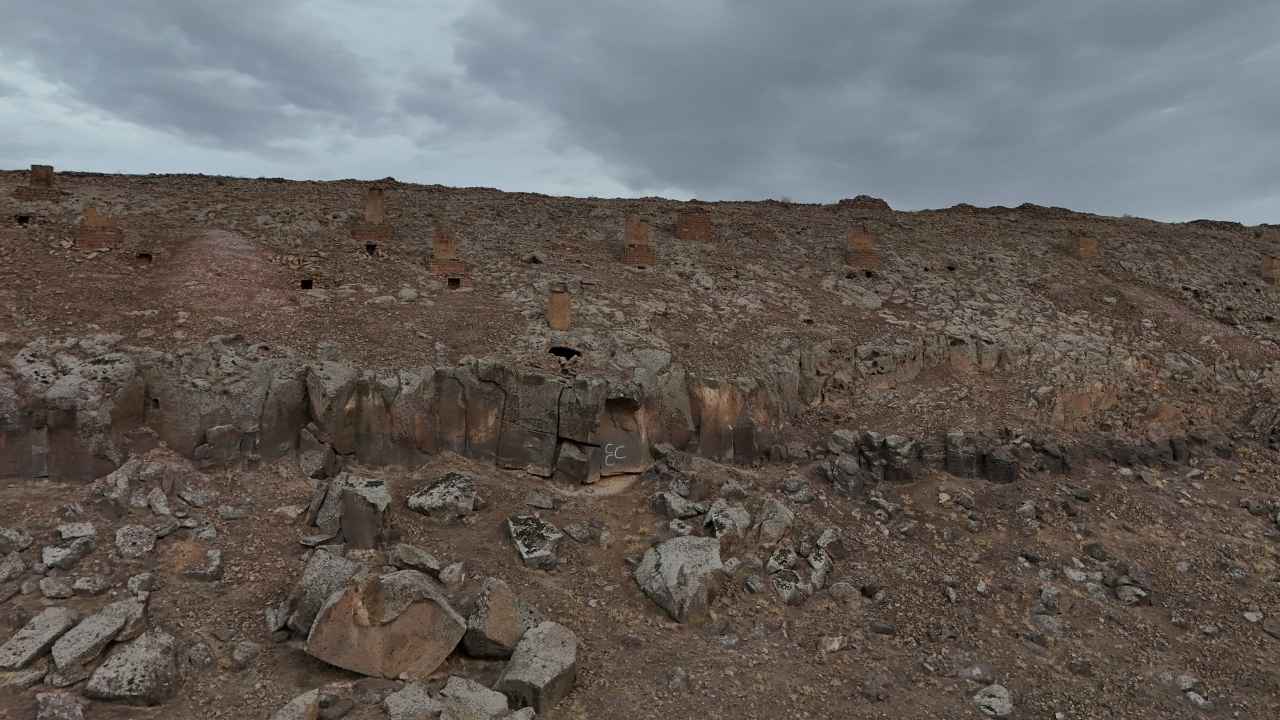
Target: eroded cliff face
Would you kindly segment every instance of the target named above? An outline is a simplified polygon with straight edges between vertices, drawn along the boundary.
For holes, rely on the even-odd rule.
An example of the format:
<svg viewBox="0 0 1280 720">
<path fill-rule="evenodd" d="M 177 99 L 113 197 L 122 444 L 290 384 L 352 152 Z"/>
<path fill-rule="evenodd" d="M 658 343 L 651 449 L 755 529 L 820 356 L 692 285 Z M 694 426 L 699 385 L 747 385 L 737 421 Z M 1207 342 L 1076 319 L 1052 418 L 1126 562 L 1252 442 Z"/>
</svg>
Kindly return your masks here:
<svg viewBox="0 0 1280 720">
<path fill-rule="evenodd" d="M 443 450 L 535 475 L 585 483 L 610 475 L 641 472 L 649 463 L 652 445 L 668 442 L 723 461 L 752 463 L 764 458 L 779 441 L 787 413 L 795 411 L 799 399 L 757 379 L 728 383 L 694 378 L 674 364 L 635 379 L 560 376 L 481 359 L 446 368 L 363 369 L 335 360 L 311 362 L 233 337 L 216 338 L 179 354 L 121 347 L 116 337 L 30 343 L 6 367 L 0 410 L 0 473 L 21 478 L 45 474 L 59 480 L 88 480 L 111 471 L 131 455 L 162 443 L 205 467 L 265 463 L 296 455 L 311 474 L 326 473 L 345 459 L 371 465 L 414 465 Z"/>
<path fill-rule="evenodd" d="M 839 358 L 808 351 L 779 359 L 765 377 L 699 378 L 665 355 L 647 359 L 626 376 L 557 375 L 491 360 L 469 359 L 454 367 L 366 369 L 334 359 L 312 361 L 234 336 L 218 337 L 175 354 L 121 345 L 118 336 L 97 336 L 29 343 L 0 372 L 0 476 L 87 481 L 111 472 L 129 458 L 162 443 L 205 468 L 250 467 L 292 457 L 309 477 L 329 476 L 344 464 L 415 466 L 444 451 L 540 477 L 587 484 L 607 476 L 642 472 L 651 462 L 655 446 L 666 445 L 720 462 L 744 464 L 808 458 L 809 448 L 793 440 L 793 419 L 812 408 L 850 403 L 855 394 L 893 382 L 908 382 L 931 363 L 974 372 L 997 372 L 1001 363 L 955 345 L 923 349 L 891 364 L 855 351 Z M 1183 431 L 1173 428 L 1135 442 L 1097 431 L 1076 433 L 1068 443 L 1031 430 L 988 433 L 962 428 L 909 437 L 872 431 L 850 436 L 841 448 L 819 448 L 840 457 L 829 470 L 833 480 L 853 483 L 852 472 L 871 481 L 910 479 L 923 466 L 1008 482 L 1023 469 L 1065 472 L 1092 456 L 1129 464 L 1182 462 L 1194 455 L 1231 453 L 1232 442 L 1223 432 Z M 1082 414 L 1115 400 L 1101 387 L 1047 405 L 1050 419 L 1067 411 Z"/>
</svg>

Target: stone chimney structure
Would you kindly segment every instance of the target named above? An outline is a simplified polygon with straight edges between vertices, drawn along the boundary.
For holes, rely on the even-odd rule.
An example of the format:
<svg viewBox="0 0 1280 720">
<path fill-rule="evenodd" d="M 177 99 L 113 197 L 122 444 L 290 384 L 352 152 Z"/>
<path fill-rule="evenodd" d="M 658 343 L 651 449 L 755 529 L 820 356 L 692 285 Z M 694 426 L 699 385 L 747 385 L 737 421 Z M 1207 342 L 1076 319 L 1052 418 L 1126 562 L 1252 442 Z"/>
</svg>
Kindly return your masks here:
<svg viewBox="0 0 1280 720">
<path fill-rule="evenodd" d="M 546 311 L 548 324 L 553 331 L 569 331 L 571 324 L 571 299 L 566 284 L 562 282 L 556 282 L 551 287 Z"/>
<path fill-rule="evenodd" d="M 362 246 L 368 255 L 377 255 L 381 247 L 391 241 L 392 235 L 392 229 L 385 221 L 384 189 L 378 187 L 369 188 L 366 196 L 363 221 L 355 223 L 352 227 L 352 239 Z"/>
<path fill-rule="evenodd" d="M 54 188 L 54 167 L 47 165 L 31 165 L 28 184 L 15 189 L 13 195 L 16 199 L 24 201 L 55 201 L 61 197 L 61 193 Z"/>
<path fill-rule="evenodd" d="M 656 256 L 650 240 L 649 226 L 637 216 L 633 215 L 626 218 L 622 263 L 629 266 L 645 268 L 656 266 Z"/>
<path fill-rule="evenodd" d="M 1074 253 L 1077 258 L 1086 260 L 1098 258 L 1099 252 L 1099 243 L 1097 238 L 1082 234 L 1076 236 L 1074 244 Z"/>
<path fill-rule="evenodd" d="M 694 210 L 681 213 L 677 218 L 675 235 L 679 240 L 695 242 L 713 242 L 715 238 L 714 226 L 711 219 L 710 213 L 704 210 Z"/>
<path fill-rule="evenodd" d="M 441 223 L 437 222 L 434 230 L 431 260 L 429 264 L 429 269 L 431 273 L 440 277 L 446 282 L 446 286 L 451 290 L 466 289 L 472 287 L 472 281 L 464 263 L 458 258 L 458 244 L 451 232 Z"/>
<path fill-rule="evenodd" d="M 99 213 L 94 206 L 88 206 L 85 211 L 78 230 L 76 243 L 79 248 L 85 250 L 99 250 L 114 247 L 120 244 L 123 234 L 115 221 Z"/>
<path fill-rule="evenodd" d="M 845 263 L 851 267 L 867 270 L 874 270 L 880 268 L 881 260 L 876 250 L 876 238 L 864 225 L 848 231 Z"/>
</svg>

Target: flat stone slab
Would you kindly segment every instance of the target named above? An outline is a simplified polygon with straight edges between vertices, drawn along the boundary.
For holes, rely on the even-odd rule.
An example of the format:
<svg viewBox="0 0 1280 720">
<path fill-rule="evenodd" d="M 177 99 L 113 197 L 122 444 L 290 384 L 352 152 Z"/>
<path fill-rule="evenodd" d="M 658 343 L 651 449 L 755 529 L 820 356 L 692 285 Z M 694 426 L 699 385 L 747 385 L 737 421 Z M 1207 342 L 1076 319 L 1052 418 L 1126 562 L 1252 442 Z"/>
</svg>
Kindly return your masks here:
<svg viewBox="0 0 1280 720">
<path fill-rule="evenodd" d="M 25 668 L 50 649 L 58 638 L 73 627 L 78 619 L 78 614 L 72 609 L 60 607 L 49 607 L 33 618 L 0 648 L 0 671 L 11 671 Z"/>
<path fill-rule="evenodd" d="M 133 600 L 126 600 L 106 606 L 103 610 L 85 618 L 53 644 L 51 653 L 56 667 L 60 670 L 65 671 L 85 664 L 96 658 L 109 643 L 118 637 L 136 615 L 141 613 L 141 604 Z"/>
<path fill-rule="evenodd" d="M 138 705 L 158 705 L 173 697 L 177 689 L 176 641 L 172 636 L 158 630 L 152 630 L 115 649 L 90 677 L 84 692 L 89 698 Z"/>
</svg>

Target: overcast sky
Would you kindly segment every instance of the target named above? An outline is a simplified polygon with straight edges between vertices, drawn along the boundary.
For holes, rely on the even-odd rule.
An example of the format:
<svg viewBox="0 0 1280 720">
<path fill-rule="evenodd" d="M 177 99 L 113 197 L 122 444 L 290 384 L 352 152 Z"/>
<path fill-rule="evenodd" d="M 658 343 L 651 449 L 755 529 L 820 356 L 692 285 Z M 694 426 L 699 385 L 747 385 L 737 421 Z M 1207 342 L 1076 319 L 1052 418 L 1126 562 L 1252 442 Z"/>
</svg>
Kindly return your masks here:
<svg viewBox="0 0 1280 720">
<path fill-rule="evenodd" d="M 1258 0 L 640 0 L 0 0 L 0 168 L 48 161 L 61 168 L 126 172 L 184 172 L 301 178 L 381 178 L 575 195 L 828 201 L 863 193 L 884 197 L 896 208 L 1033 203 L 1176 220 L 1209 217 L 1280 223 L 1280 1 Z"/>
</svg>

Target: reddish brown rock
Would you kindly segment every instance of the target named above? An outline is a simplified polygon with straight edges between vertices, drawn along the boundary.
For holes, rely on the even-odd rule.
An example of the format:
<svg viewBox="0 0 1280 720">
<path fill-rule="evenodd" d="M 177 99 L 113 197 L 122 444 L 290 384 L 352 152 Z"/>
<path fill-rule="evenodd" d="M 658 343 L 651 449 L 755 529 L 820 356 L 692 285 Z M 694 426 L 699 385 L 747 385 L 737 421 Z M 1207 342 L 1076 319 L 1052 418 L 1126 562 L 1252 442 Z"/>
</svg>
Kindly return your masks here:
<svg viewBox="0 0 1280 720">
<path fill-rule="evenodd" d="M 425 679 L 448 657 L 461 640 L 466 630 L 466 622 L 449 604 L 441 587 L 428 576 L 413 570 L 406 570 L 353 583 L 331 596 L 317 616 L 307 640 L 306 651 L 324 662 L 369 676 L 391 678 Z"/>
</svg>

